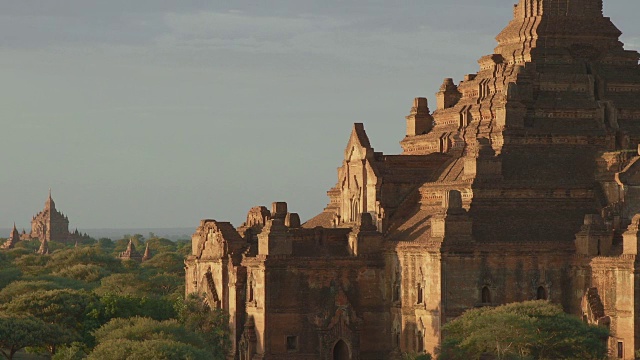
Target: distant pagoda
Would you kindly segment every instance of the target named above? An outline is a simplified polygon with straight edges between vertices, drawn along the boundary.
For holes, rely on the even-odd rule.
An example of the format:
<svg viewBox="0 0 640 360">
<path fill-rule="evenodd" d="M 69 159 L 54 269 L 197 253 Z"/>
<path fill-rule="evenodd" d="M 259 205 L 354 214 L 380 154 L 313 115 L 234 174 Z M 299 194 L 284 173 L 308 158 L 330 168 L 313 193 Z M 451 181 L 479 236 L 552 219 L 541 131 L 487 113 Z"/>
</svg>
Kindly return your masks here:
<svg viewBox="0 0 640 360">
<path fill-rule="evenodd" d="M 14 248 L 18 241 L 20 241 L 20 235 L 16 227 L 15 222 L 13 228 L 13 229 L 9 237 L 5 243 L 0 247 L 3 249 L 9 249 Z"/>
<path fill-rule="evenodd" d="M 132 239 L 130 239 L 126 250 L 120 254 L 119 258 L 122 260 L 131 260 L 139 262 L 143 262 L 143 255 L 140 254 L 136 249 L 134 244 L 133 243 Z M 145 250 L 145 256 L 147 252 Z"/>
<path fill-rule="evenodd" d="M 44 240 L 67 243 L 70 237 L 69 226 L 69 221 L 68 217 L 56 209 L 54 200 L 52 198 L 50 189 L 49 195 L 45 203 L 44 209 L 32 218 L 30 238 L 37 238 L 42 241 Z"/>
</svg>

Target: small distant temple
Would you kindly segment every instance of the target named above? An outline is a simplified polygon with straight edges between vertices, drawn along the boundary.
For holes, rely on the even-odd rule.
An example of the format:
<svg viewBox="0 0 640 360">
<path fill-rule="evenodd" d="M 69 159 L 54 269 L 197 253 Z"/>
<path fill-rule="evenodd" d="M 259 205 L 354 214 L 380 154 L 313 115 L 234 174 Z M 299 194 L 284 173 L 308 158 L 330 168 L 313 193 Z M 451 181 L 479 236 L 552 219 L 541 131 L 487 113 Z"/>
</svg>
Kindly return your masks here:
<svg viewBox="0 0 640 360">
<path fill-rule="evenodd" d="M 69 221 L 68 217 L 56 209 L 54 200 L 52 198 L 50 190 L 49 195 L 45 203 L 44 209 L 32 218 L 31 225 L 31 232 L 27 234 L 24 229 L 20 235 L 15 224 L 8 240 L 0 248 L 7 249 L 13 248 L 19 240 L 26 240 L 39 239 L 46 248 L 46 252 L 48 252 L 48 245 L 43 244 L 50 241 L 68 244 L 72 244 L 88 236 L 87 234 L 81 234 L 77 229 L 73 232 L 69 232 Z"/>
<path fill-rule="evenodd" d="M 13 228 L 13 229 L 8 239 L 7 240 L 0 248 L 5 249 L 10 249 L 12 248 L 21 240 L 20 235 L 16 227 L 15 222 Z"/>
<path fill-rule="evenodd" d="M 142 260 L 143 262 L 149 260 L 151 258 L 151 254 L 148 243 L 146 245 L 145 251 L 143 255 Z"/>
<path fill-rule="evenodd" d="M 132 240 L 130 239 L 126 250 L 120 254 L 119 258 L 122 260 L 131 260 L 139 262 L 145 261 L 151 258 L 150 249 L 147 243 L 144 254 L 140 254 L 136 249 L 134 244 Z"/>
</svg>

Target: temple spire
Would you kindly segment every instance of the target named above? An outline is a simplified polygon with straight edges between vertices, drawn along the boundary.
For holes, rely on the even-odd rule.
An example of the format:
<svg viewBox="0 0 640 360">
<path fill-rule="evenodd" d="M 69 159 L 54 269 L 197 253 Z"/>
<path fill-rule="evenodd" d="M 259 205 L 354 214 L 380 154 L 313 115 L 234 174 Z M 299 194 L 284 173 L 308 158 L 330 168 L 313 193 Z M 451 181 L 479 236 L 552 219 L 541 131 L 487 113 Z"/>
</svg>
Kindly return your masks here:
<svg viewBox="0 0 640 360">
<path fill-rule="evenodd" d="M 499 54 L 509 63 L 521 63 L 534 61 L 539 56 L 543 57 L 552 49 L 579 49 L 584 52 L 585 47 L 591 49 L 586 57 L 598 57 L 614 49 L 622 50 L 622 43 L 618 40 L 621 33 L 608 17 L 603 16 L 603 0 L 520 0 L 514 8 L 514 18 L 509 24 L 496 38 L 500 45 L 495 50 L 495 54 Z"/>
<path fill-rule="evenodd" d="M 150 259 L 151 257 L 149 246 L 149 245 L 147 242 L 144 254 L 142 258 L 142 261 L 145 261 Z"/>
<path fill-rule="evenodd" d="M 45 204 L 45 208 L 48 209 L 55 209 L 55 203 L 52 198 L 51 187 L 49 190 L 49 195 Z"/>
<path fill-rule="evenodd" d="M 7 240 L 0 248 L 5 249 L 10 249 L 14 247 L 18 242 L 20 240 L 20 236 L 17 230 L 15 222 L 14 223 L 13 229 L 8 239 Z"/>
<path fill-rule="evenodd" d="M 603 0 L 520 0 L 514 9 L 514 13 L 515 17 L 524 18 L 538 16 L 567 16 L 590 17 L 602 17 L 603 13 Z"/>
</svg>

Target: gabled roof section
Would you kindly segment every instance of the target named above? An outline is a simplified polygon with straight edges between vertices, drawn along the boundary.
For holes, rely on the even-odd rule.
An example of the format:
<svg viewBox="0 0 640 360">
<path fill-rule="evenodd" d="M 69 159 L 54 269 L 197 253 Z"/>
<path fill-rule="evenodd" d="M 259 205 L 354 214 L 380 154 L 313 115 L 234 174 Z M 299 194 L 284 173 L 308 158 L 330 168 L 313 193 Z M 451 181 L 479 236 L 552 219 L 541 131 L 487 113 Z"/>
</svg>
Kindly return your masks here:
<svg viewBox="0 0 640 360">
<path fill-rule="evenodd" d="M 363 123 L 354 123 L 353 129 L 352 132 L 352 137 L 354 134 L 357 138 L 362 147 L 368 148 L 372 149 L 369 139 L 364 128 L 364 127 Z"/>
<path fill-rule="evenodd" d="M 362 123 L 354 123 L 349 141 L 345 150 L 345 160 L 350 160 L 352 157 L 355 148 L 358 153 L 358 157 L 363 160 L 368 157 L 373 155 L 373 148 L 371 147 L 369 139 Z"/>
<path fill-rule="evenodd" d="M 234 242 L 244 242 L 243 239 L 230 222 L 215 222 L 215 228 L 220 232 L 225 240 L 231 243 Z"/>
</svg>

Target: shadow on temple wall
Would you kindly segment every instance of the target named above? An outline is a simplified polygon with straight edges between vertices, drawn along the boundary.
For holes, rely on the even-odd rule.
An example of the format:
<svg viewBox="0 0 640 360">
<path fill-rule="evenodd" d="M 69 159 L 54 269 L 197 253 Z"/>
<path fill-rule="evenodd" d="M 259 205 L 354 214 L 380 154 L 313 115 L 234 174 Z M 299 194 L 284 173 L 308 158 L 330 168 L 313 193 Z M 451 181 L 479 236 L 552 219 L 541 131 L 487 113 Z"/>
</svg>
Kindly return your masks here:
<svg viewBox="0 0 640 360">
<path fill-rule="evenodd" d="M 410 242 L 414 241 L 418 239 L 424 235 L 429 235 L 428 233 L 430 229 L 430 222 L 431 216 L 427 216 L 418 221 L 414 224 L 407 228 L 403 229 L 399 229 L 393 232 L 391 239 L 393 241 L 401 241 Z M 418 209 L 410 215 L 412 216 L 416 215 L 420 211 Z"/>
<path fill-rule="evenodd" d="M 440 301 L 437 306 L 432 312 L 432 316 L 430 325 L 432 333 L 437 336 L 437 343 L 436 347 L 439 347 L 442 339 L 442 328 L 445 324 L 445 320 L 441 311 L 442 307 L 442 302 Z M 434 350 L 432 353 L 434 356 L 436 351 Z"/>
</svg>

